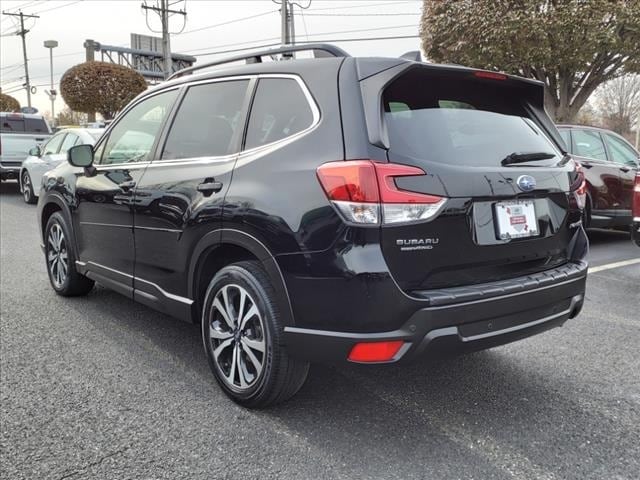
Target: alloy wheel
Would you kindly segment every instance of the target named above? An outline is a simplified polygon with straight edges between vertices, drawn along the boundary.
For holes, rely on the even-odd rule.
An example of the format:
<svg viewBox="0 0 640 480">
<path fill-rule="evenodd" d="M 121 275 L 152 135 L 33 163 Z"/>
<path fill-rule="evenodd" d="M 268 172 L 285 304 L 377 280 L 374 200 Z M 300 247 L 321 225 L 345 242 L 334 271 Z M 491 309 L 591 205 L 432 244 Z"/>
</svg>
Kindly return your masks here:
<svg viewBox="0 0 640 480">
<path fill-rule="evenodd" d="M 266 353 L 266 345 L 264 323 L 257 304 L 246 289 L 236 284 L 229 284 L 224 286 L 216 293 L 208 319 L 210 344 L 213 359 L 221 378 L 229 388 L 240 393 L 248 390 L 254 386 L 260 377 L 265 363 Z"/>
<path fill-rule="evenodd" d="M 51 278 L 56 288 L 62 288 L 68 274 L 68 255 L 65 237 L 61 225 L 54 223 L 49 231 L 47 242 L 47 262 Z"/>
<path fill-rule="evenodd" d="M 23 174 L 22 179 L 22 183 L 23 195 L 25 202 L 29 202 L 31 198 L 31 183 L 30 178 L 26 170 Z"/>
</svg>

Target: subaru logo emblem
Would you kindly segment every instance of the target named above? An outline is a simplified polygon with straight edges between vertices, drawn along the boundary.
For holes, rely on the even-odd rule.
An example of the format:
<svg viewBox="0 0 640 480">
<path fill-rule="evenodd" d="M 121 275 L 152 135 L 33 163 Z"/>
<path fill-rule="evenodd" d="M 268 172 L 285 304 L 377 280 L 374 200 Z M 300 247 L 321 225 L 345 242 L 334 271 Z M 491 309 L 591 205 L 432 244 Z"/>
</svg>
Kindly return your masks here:
<svg viewBox="0 0 640 480">
<path fill-rule="evenodd" d="M 517 184 L 521 191 L 528 192 L 534 190 L 536 186 L 536 179 L 529 175 L 521 175 L 517 180 Z"/>
</svg>

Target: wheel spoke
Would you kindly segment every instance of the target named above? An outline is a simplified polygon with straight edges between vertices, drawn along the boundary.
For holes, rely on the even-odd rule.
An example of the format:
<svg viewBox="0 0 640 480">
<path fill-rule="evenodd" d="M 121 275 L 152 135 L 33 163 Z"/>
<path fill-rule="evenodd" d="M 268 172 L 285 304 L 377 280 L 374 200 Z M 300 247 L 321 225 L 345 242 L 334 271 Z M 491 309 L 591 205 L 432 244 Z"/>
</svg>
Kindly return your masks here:
<svg viewBox="0 0 640 480">
<path fill-rule="evenodd" d="M 237 365 L 237 352 L 238 348 L 235 344 L 233 349 L 232 356 L 232 361 L 230 369 L 229 374 L 227 377 L 227 379 L 231 385 L 235 385 L 235 376 Z"/>
<path fill-rule="evenodd" d="M 233 337 L 232 337 L 223 341 L 213 350 L 213 354 L 216 360 L 217 361 L 219 357 L 223 350 L 224 350 L 233 344 Z M 234 345 L 234 352 L 235 354 L 235 349 L 236 347 Z"/>
<path fill-rule="evenodd" d="M 235 317 L 232 306 L 229 301 L 228 294 L 229 285 L 227 285 L 222 289 L 222 293 L 225 310 L 227 314 L 227 318 L 232 322 L 230 325 L 233 330 L 235 327 Z"/>
<path fill-rule="evenodd" d="M 234 330 L 234 324 L 232 320 L 230 318 L 228 313 L 221 303 L 219 299 L 219 298 L 216 297 L 213 302 L 213 306 L 222 316 L 224 320 L 228 326 L 230 330 Z"/>
<path fill-rule="evenodd" d="M 241 356 L 242 352 L 240 348 L 237 348 L 238 364 L 238 375 L 240 382 L 241 388 L 246 388 L 250 380 L 250 375 L 246 368 L 246 365 Z"/>
<path fill-rule="evenodd" d="M 49 251 L 47 255 L 47 257 L 49 264 L 53 264 L 51 263 L 55 260 L 56 256 L 55 252 L 51 251 Z"/>
<path fill-rule="evenodd" d="M 243 317 L 242 316 L 244 311 L 246 298 L 247 298 L 247 293 L 244 289 L 240 289 L 240 298 L 239 307 L 236 318 L 235 317 L 236 325 L 240 325 Z"/>
<path fill-rule="evenodd" d="M 222 340 L 226 340 L 233 337 L 233 333 L 232 332 L 219 330 L 217 329 L 212 326 L 211 325 L 209 329 L 210 337 L 211 339 Z"/>
<path fill-rule="evenodd" d="M 252 303 L 251 307 L 242 319 L 240 325 L 240 329 L 243 330 L 246 326 L 247 321 L 253 317 L 259 314 L 258 310 L 255 304 Z"/>
<path fill-rule="evenodd" d="M 260 351 L 258 352 L 264 353 L 265 351 L 265 345 L 264 340 L 260 340 L 252 339 L 248 337 L 244 336 L 246 337 L 242 337 L 241 341 L 248 349 L 253 350 Z"/>
<path fill-rule="evenodd" d="M 61 267 L 62 272 L 61 274 L 63 278 L 65 278 L 67 274 L 67 266 L 66 262 L 61 259 L 63 258 L 59 258 L 59 264 Z"/>
<path fill-rule="evenodd" d="M 262 369 L 262 364 L 257 358 L 253 352 L 250 348 L 245 348 L 244 351 L 247 357 L 248 357 L 252 364 L 256 372 L 256 377 L 259 375 Z"/>
</svg>

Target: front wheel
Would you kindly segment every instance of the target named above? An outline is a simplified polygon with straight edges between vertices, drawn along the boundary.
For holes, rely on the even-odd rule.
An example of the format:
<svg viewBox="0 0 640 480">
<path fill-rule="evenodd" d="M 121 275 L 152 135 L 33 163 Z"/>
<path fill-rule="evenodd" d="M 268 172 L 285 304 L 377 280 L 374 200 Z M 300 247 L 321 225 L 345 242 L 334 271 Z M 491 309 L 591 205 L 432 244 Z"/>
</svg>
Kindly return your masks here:
<svg viewBox="0 0 640 480">
<path fill-rule="evenodd" d="M 45 230 L 45 252 L 48 274 L 52 288 L 61 296 L 77 296 L 86 295 L 93 287 L 94 281 L 78 273 L 75 267 L 75 257 L 71 243 L 71 236 L 63 216 L 57 211 L 48 220 Z"/>
<path fill-rule="evenodd" d="M 23 195 L 24 202 L 28 204 L 32 204 L 36 203 L 37 199 L 34 193 L 33 187 L 30 176 L 27 170 L 24 170 L 21 176 L 21 184 Z"/>
<path fill-rule="evenodd" d="M 303 385 L 308 372 L 308 363 L 290 357 L 282 346 L 281 337 L 284 328 L 279 310 L 274 300 L 275 293 L 267 274 L 258 262 L 244 261 L 225 267 L 216 274 L 209 285 L 204 302 L 202 321 L 202 337 L 209 365 L 217 381 L 225 393 L 236 402 L 249 408 L 263 408 L 286 400 L 294 395 Z"/>
</svg>

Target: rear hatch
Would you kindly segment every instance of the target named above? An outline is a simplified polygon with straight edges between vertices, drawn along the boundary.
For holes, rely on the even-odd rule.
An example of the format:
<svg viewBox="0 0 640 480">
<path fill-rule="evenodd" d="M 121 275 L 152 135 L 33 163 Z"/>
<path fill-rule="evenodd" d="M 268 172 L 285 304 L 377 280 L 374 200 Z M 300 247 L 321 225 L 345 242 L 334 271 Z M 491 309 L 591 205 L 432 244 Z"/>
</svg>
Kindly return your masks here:
<svg viewBox="0 0 640 480">
<path fill-rule="evenodd" d="M 381 136 L 388 149 L 388 162 L 420 168 L 426 174 L 394 177 L 395 185 L 400 190 L 420 193 L 445 199 L 441 209 L 431 218 L 392 224 L 382 221 L 382 249 L 391 272 L 401 288 L 406 291 L 442 288 L 503 280 L 549 269 L 567 262 L 572 231 L 567 220 L 569 210 L 576 207 L 569 192 L 575 180 L 575 167 L 553 139 L 557 132 L 544 112 L 542 86 L 536 83 L 499 74 L 462 69 L 415 65 L 404 70 L 379 89 L 382 105 Z M 372 90 L 363 86 L 364 95 Z M 364 82 L 376 82 L 374 77 Z"/>
</svg>

